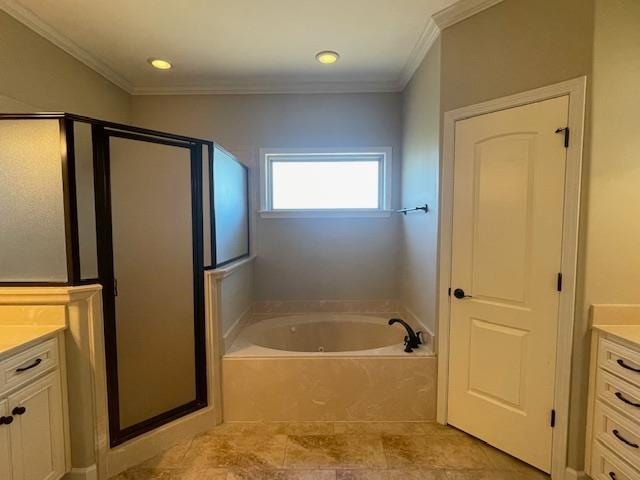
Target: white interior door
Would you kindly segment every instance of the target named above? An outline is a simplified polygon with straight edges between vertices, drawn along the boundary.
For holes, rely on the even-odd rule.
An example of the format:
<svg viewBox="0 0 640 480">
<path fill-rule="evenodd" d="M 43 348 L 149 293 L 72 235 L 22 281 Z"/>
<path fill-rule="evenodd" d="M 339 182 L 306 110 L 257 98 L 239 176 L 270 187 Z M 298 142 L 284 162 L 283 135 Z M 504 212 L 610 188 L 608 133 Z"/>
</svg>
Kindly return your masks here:
<svg viewBox="0 0 640 480">
<path fill-rule="evenodd" d="M 559 300 L 558 283 L 561 261 L 566 152 L 563 136 L 555 133 L 556 129 L 567 125 L 569 98 L 565 96 L 471 118 L 455 123 L 454 197 L 453 210 L 448 418 L 449 423 L 545 471 L 550 472 L 552 445 L 551 413 L 553 409 Z"/>
</svg>

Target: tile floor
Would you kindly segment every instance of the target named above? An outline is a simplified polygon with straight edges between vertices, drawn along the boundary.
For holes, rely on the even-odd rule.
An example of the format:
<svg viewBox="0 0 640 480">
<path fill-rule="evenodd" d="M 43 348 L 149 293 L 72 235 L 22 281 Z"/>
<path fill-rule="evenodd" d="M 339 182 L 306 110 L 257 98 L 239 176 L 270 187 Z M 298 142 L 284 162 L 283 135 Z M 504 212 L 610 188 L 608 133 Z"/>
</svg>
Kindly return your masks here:
<svg viewBox="0 0 640 480">
<path fill-rule="evenodd" d="M 163 453 L 117 476 L 112 480 L 371 480 L 548 480 L 548 476 L 516 460 L 457 430 L 431 423 L 297 423 L 277 424 L 232 423 L 224 424 L 189 441 L 172 447 Z"/>
</svg>

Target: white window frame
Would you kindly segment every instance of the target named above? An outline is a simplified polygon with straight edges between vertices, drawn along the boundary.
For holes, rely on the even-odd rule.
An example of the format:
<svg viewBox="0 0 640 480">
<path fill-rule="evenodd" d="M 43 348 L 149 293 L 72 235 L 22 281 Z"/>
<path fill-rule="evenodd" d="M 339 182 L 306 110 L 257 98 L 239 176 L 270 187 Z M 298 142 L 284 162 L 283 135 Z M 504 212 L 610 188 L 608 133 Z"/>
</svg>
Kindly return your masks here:
<svg viewBox="0 0 640 480">
<path fill-rule="evenodd" d="M 260 217 L 265 218 L 276 218 L 351 217 L 387 217 L 391 215 L 392 175 L 392 147 L 373 147 L 371 148 L 266 148 L 260 149 Z M 379 189 L 379 208 L 370 209 L 272 209 L 272 181 L 271 174 L 273 161 L 300 161 L 305 159 L 322 161 L 323 156 L 327 161 L 336 160 L 348 161 L 353 160 L 374 160 L 380 162 Z"/>
</svg>

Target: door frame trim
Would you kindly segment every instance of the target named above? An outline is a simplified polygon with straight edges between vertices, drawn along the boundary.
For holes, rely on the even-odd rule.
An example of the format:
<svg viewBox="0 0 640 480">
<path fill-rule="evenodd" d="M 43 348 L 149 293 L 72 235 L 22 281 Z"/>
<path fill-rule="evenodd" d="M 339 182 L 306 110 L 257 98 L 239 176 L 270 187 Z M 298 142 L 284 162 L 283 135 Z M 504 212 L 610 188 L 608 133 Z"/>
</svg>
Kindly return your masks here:
<svg viewBox="0 0 640 480">
<path fill-rule="evenodd" d="M 580 201 L 586 94 L 586 76 L 525 92 L 445 112 L 443 120 L 443 143 L 440 184 L 440 198 L 437 312 L 438 362 L 437 419 L 439 423 L 446 424 L 448 417 L 449 346 L 450 338 L 450 298 L 448 294 L 451 279 L 452 245 L 453 187 L 455 152 L 455 122 L 473 117 L 568 95 L 569 99 L 568 127 L 571 133 L 571 141 L 567 151 L 567 159 L 565 183 L 562 259 L 563 289 L 560 295 L 554 401 L 556 413 L 556 423 L 553 433 L 551 471 L 552 479 L 564 479 L 567 463 L 571 377 L 576 291 L 576 278 L 578 255 Z"/>
</svg>

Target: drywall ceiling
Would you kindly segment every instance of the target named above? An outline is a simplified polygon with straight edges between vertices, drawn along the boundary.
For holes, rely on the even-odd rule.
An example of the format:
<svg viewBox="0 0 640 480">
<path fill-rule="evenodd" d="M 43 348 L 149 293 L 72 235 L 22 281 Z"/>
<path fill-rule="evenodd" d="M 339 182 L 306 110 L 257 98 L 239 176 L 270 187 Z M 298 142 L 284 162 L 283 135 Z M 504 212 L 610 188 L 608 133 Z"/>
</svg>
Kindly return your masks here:
<svg viewBox="0 0 640 480">
<path fill-rule="evenodd" d="M 160 93 L 282 91 L 394 91 L 404 86 L 429 35 L 432 15 L 453 4 L 456 0 L 175 0 L 0 0 L 0 7 L 132 93 Z M 326 49 L 335 50 L 341 54 L 340 62 L 330 66 L 321 65 L 313 58 L 317 52 Z M 154 71 L 147 62 L 148 57 L 166 58 L 174 63 L 171 71 Z"/>
</svg>

